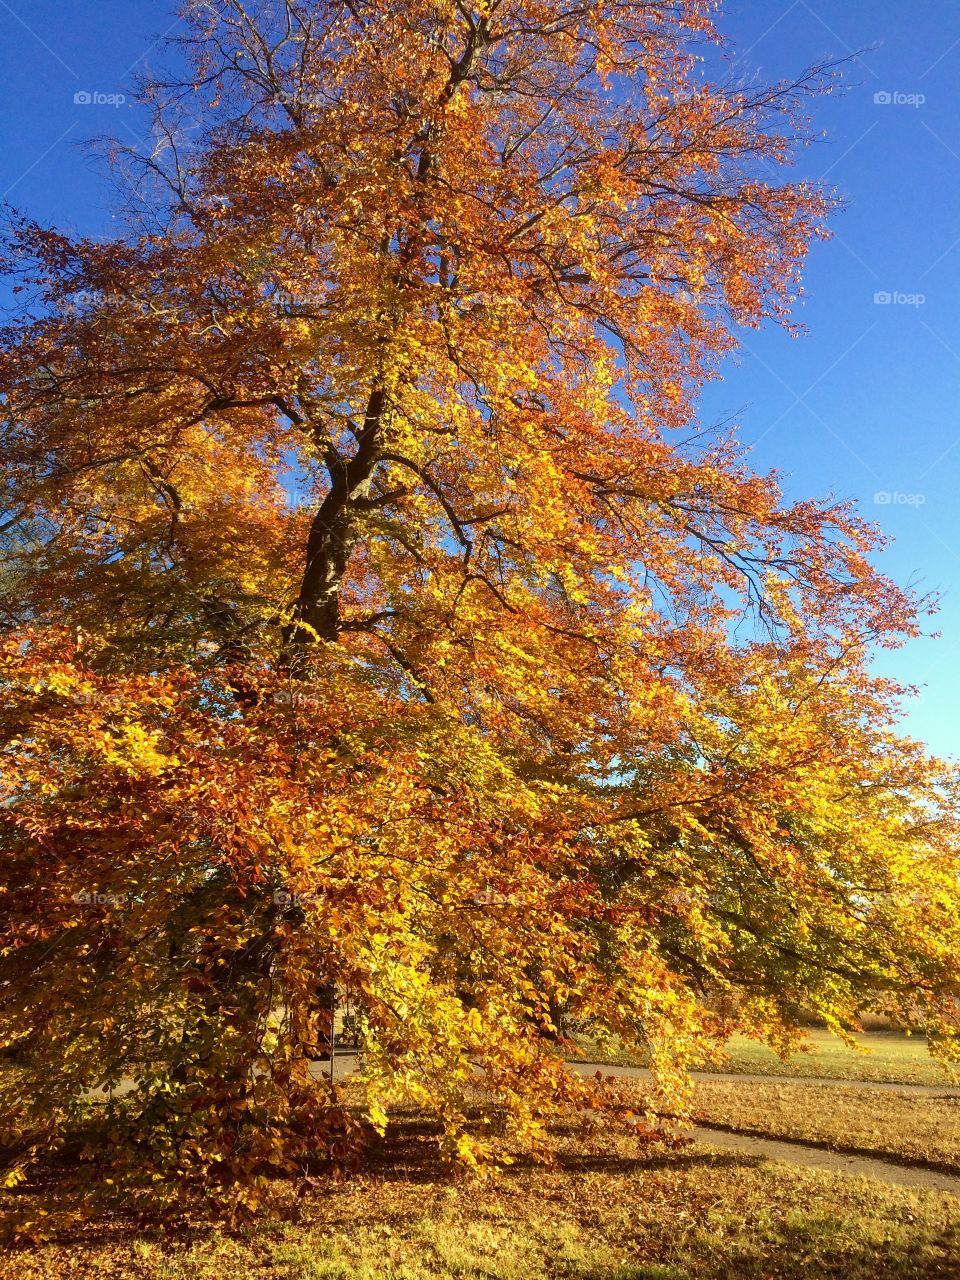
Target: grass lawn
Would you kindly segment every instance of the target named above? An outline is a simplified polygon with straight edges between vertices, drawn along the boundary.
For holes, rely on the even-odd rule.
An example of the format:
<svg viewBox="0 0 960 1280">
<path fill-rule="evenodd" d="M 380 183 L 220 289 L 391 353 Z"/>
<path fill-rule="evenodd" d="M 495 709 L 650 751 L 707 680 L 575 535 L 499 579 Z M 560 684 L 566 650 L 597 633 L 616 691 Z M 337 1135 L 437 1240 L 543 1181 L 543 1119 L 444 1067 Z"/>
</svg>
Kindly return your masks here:
<svg viewBox="0 0 960 1280">
<path fill-rule="evenodd" d="M 497 1280 L 775 1280 L 808 1280 L 809 1276 L 854 1280 L 956 1277 L 960 1250 L 960 1200 L 768 1163 L 699 1146 L 676 1152 L 643 1153 L 629 1137 L 568 1132 L 556 1136 L 556 1164 L 551 1167 L 520 1163 L 492 1183 L 456 1182 L 430 1156 L 428 1144 L 399 1128 L 388 1155 L 373 1173 L 338 1183 L 321 1183 L 305 1200 L 290 1203 L 295 1220 L 258 1225 L 242 1235 L 230 1235 L 200 1224 L 176 1237 L 113 1221 L 76 1230 L 66 1239 L 0 1257 L 1 1280 L 222 1280 L 441 1280 L 451 1277 Z"/>
<path fill-rule="evenodd" d="M 732 1083 L 700 1079 L 695 1090 L 696 1115 L 704 1124 L 717 1123 L 744 1132 L 810 1141 L 835 1149 L 882 1156 L 960 1173 L 960 1099 L 835 1086 L 814 1086 L 781 1081 Z"/>
<path fill-rule="evenodd" d="M 886 1031 L 868 1032 L 855 1036 L 857 1043 L 868 1052 L 864 1053 L 848 1047 L 827 1031 L 814 1029 L 808 1033 L 808 1050 L 797 1053 L 785 1061 L 766 1046 L 738 1035 L 731 1038 L 727 1046 L 728 1060 L 716 1066 L 706 1065 L 701 1069 L 712 1072 L 815 1077 L 920 1084 L 950 1084 L 950 1075 L 930 1057 L 924 1038 Z M 588 1060 L 615 1065 L 644 1065 L 628 1053 L 591 1053 L 587 1046 Z"/>
<path fill-rule="evenodd" d="M 949 1083 L 949 1074 L 930 1057 L 924 1038 L 893 1032 L 866 1032 L 855 1037 L 867 1054 L 849 1048 L 827 1031 L 815 1029 L 809 1032 L 810 1051 L 796 1054 L 785 1062 L 766 1046 L 739 1036 L 733 1037 L 727 1047 L 730 1057 L 729 1063 L 714 1069 L 721 1071 L 777 1075 L 818 1076 L 841 1079 L 933 1084 Z"/>
</svg>

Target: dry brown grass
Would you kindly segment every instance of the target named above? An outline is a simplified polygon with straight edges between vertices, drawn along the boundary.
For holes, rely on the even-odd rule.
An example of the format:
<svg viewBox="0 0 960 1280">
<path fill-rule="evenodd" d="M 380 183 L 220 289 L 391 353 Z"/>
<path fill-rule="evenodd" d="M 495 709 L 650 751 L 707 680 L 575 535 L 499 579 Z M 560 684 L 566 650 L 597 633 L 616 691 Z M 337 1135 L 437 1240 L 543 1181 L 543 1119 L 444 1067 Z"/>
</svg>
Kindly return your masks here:
<svg viewBox="0 0 960 1280">
<path fill-rule="evenodd" d="M 695 1092 L 697 1118 L 708 1124 L 722 1124 L 738 1131 L 813 1142 L 834 1149 L 881 1156 L 960 1173 L 960 1098 L 842 1086 L 816 1086 L 783 1081 L 731 1083 L 699 1080 Z"/>
</svg>

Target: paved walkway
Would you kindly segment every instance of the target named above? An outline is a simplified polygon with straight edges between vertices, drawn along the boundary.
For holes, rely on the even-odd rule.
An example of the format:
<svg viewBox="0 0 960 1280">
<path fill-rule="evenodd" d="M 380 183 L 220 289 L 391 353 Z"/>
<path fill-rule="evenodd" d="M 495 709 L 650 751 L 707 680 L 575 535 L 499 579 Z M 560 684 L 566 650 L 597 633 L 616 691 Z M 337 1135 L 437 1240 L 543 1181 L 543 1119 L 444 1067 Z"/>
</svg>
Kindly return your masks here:
<svg viewBox="0 0 960 1280">
<path fill-rule="evenodd" d="M 697 1142 L 710 1147 L 739 1152 L 766 1160 L 779 1160 L 797 1166 L 868 1178 L 922 1190 L 941 1191 L 960 1197 L 960 1176 L 923 1167 L 879 1158 L 831 1150 L 798 1140 L 759 1137 L 722 1128 L 699 1125 L 691 1133 Z M 960 1097 L 957 1089 L 948 1087 L 810 1077 L 792 1077 L 751 1074 L 696 1072 L 696 1080 L 840 1086 L 881 1091 L 907 1092 L 937 1097 Z M 651 1073 L 643 1068 L 616 1066 L 579 1062 L 572 1065 L 583 1074 L 592 1075 L 598 1071 L 619 1078 L 650 1079 Z"/>
<path fill-rule="evenodd" d="M 797 1141 L 762 1138 L 698 1125 L 693 1131 L 694 1140 L 706 1146 L 739 1152 L 766 1160 L 782 1161 L 797 1166 L 862 1177 L 921 1190 L 941 1191 L 960 1197 L 960 1176 L 916 1166 L 859 1155 L 829 1150 Z"/>
</svg>

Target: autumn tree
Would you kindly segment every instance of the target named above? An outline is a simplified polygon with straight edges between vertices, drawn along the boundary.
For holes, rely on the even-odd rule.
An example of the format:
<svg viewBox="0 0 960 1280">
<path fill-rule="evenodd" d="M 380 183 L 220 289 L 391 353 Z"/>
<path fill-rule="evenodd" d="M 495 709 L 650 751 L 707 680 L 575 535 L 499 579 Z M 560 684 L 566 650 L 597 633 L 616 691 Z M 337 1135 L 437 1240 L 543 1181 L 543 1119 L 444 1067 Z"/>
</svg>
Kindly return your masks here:
<svg viewBox="0 0 960 1280">
<path fill-rule="evenodd" d="M 845 502 L 784 500 L 775 476 L 756 474 L 731 436 L 698 428 L 695 395 L 745 325 L 787 320 L 805 251 L 823 229 L 827 196 L 789 175 L 805 96 L 829 82 L 823 71 L 767 88 L 712 82 L 697 55 L 713 38 L 706 0 L 211 0 L 190 10 L 189 78 L 145 85 L 157 149 L 113 154 L 129 194 L 127 232 L 117 240 L 79 240 L 11 214 L 5 253 L 22 305 L 2 344 L 5 572 L 0 580 L 0 722 L 3 734 L 0 1035 L 17 1059 L 7 1077 L 9 1182 L 63 1147 L 99 1182 L 171 1198 L 194 1186 L 252 1210 L 269 1176 L 356 1151 L 364 1125 L 313 1064 L 329 1034 L 330 989 L 354 1001 L 362 1030 L 361 1109 L 375 1128 L 402 1098 L 439 1117 L 444 1149 L 470 1163 L 535 1140 L 558 1109 L 617 1102 L 565 1065 L 570 1032 L 643 1051 L 657 1068 L 663 1108 L 682 1108 L 684 1069 L 739 1027 L 784 1047 L 804 1010 L 841 1030 L 875 1007 L 933 1034 L 938 1052 L 953 1054 L 959 942 L 955 777 L 895 729 L 901 690 L 871 673 L 871 654 L 917 633 L 916 603 L 870 567 L 879 535 Z M 508 1117 L 505 1138 L 468 1133 L 466 1105 L 478 1085 Z"/>
</svg>

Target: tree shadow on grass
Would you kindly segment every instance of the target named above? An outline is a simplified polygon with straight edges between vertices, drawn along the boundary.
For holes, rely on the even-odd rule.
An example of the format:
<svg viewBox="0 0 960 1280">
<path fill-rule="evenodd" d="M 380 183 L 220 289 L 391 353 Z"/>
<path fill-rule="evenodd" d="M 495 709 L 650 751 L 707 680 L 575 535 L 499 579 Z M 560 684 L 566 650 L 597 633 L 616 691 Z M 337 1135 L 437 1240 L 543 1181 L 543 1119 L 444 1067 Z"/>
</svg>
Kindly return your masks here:
<svg viewBox="0 0 960 1280">
<path fill-rule="evenodd" d="M 104 1208 L 84 1214 L 84 1196 L 71 1184 L 69 1162 L 60 1160 L 37 1167 L 29 1181 L 0 1195 L 0 1227 L 6 1244 L 17 1239 L 17 1225 L 26 1219 L 43 1224 L 43 1242 L 65 1243 L 91 1251 L 137 1239 L 157 1240 L 183 1247 L 202 1238 L 214 1229 L 226 1230 L 222 1221 L 200 1204 L 165 1217 L 140 1199 L 136 1208 Z M 294 1176 L 272 1180 L 277 1199 L 270 1207 L 278 1224 L 297 1216 L 297 1190 L 309 1179 L 310 1195 L 335 1197 L 338 1189 L 364 1182 L 433 1191 L 465 1185 L 469 1176 L 462 1165 L 443 1158 L 439 1149 L 440 1123 L 422 1116 L 402 1113 L 393 1120 L 385 1137 L 371 1140 L 362 1165 L 352 1169 L 335 1169 L 325 1158 L 310 1162 Z M 545 1169 L 563 1175 L 605 1174 L 622 1177 L 663 1170 L 679 1171 L 697 1166 L 756 1165 L 755 1157 L 709 1154 L 691 1148 L 672 1152 L 646 1146 L 635 1154 L 575 1150 L 563 1145 L 549 1164 L 521 1153 L 502 1172 L 511 1183 Z M 394 1217 L 372 1196 L 370 1216 L 358 1209 L 355 1196 L 342 1222 L 335 1214 L 326 1218 L 331 1227 L 356 1225 L 361 1220 L 396 1225 L 404 1219 L 404 1211 Z M 480 1108 L 468 1117 L 474 1131 L 482 1134 L 490 1113 Z M 242 1226 L 228 1232 L 242 1238 L 247 1229 Z M 560 1125 L 557 1132 L 569 1138 L 571 1130 Z M 32 1238 L 28 1231 L 22 1242 L 29 1248 Z"/>
<path fill-rule="evenodd" d="M 516 1154 L 503 1170 L 504 1176 L 513 1177 L 547 1167 L 572 1174 L 601 1173 L 624 1175 L 640 1171 L 675 1170 L 709 1165 L 716 1168 L 734 1165 L 756 1167 L 762 1163 L 762 1157 L 736 1152 L 707 1152 L 691 1144 L 668 1150 L 658 1145 L 646 1145 L 637 1154 L 605 1153 L 594 1150 L 576 1152 L 562 1147 L 549 1163 L 526 1154 Z M 399 1180 L 424 1184 L 454 1183 L 463 1178 L 463 1168 L 440 1157 L 437 1141 L 442 1132 L 439 1123 L 421 1118 L 401 1117 L 391 1122 L 387 1135 L 372 1144 L 364 1168 L 386 1182 Z M 479 1122 L 486 1113 L 479 1111 L 469 1117 L 475 1132 L 483 1133 Z M 558 1126 L 550 1132 L 570 1137 L 571 1130 L 565 1126 Z"/>
<path fill-rule="evenodd" d="M 807 1280 L 812 1276 L 845 1280 L 954 1280 L 960 1277 L 960 1221 L 933 1212 L 929 1220 L 915 1220 L 895 1203 L 859 1215 L 856 1183 L 818 1203 L 815 1193 L 791 1192 L 797 1203 L 782 1203 L 783 1187 L 772 1181 L 768 1200 L 750 1192 L 749 1181 L 764 1160 L 750 1153 L 705 1151 L 692 1145 L 676 1150 L 638 1146 L 622 1138 L 604 1151 L 605 1135 L 591 1134 L 588 1147 L 576 1126 L 558 1126 L 559 1147 L 550 1165 L 519 1155 L 492 1191 L 469 1196 L 469 1211 L 522 1232 L 533 1230 L 545 1204 L 560 1201 L 562 1218 L 603 1246 L 607 1238 L 620 1261 L 600 1264 L 584 1256 L 563 1271 L 572 1280 Z M 308 1195 L 296 1210 L 295 1180 L 276 1183 L 282 1199 L 295 1212 L 271 1215 L 227 1234 L 260 1250 L 290 1231 L 338 1237 L 389 1228 L 416 1247 L 418 1222 L 441 1210 L 447 1189 L 464 1182 L 463 1174 L 441 1158 L 437 1143 L 439 1125 L 410 1113 L 399 1117 L 372 1147 L 361 1172 L 336 1181 L 319 1161 Z M 121 1211 L 51 1233 L 49 1243 L 89 1257 L 108 1250 L 126 1254 L 137 1243 L 177 1254 L 207 1243 L 223 1226 L 202 1212 L 166 1223 Z M 590 1210 L 591 1198 L 603 1193 L 598 1177 L 609 1178 L 609 1202 L 623 1196 L 630 1228 L 622 1237 L 612 1219 L 603 1230 L 603 1213 Z M 704 1199 L 687 1201 L 687 1188 L 715 1187 L 709 1198 L 724 1220 L 706 1213 Z M 643 1210 L 654 1190 L 669 1200 L 663 1221 Z M 52 1175 L 42 1188 L 49 1202 L 57 1191 Z M 738 1195 L 738 1174 L 743 1171 L 744 1195 Z M 485 1114 L 478 1112 L 473 1121 L 482 1129 Z M 673 1208 L 684 1225 L 673 1228 Z M 24 1199 L 42 1189 L 28 1188 Z M 644 1175 L 652 1175 L 649 1192 Z"/>
</svg>

